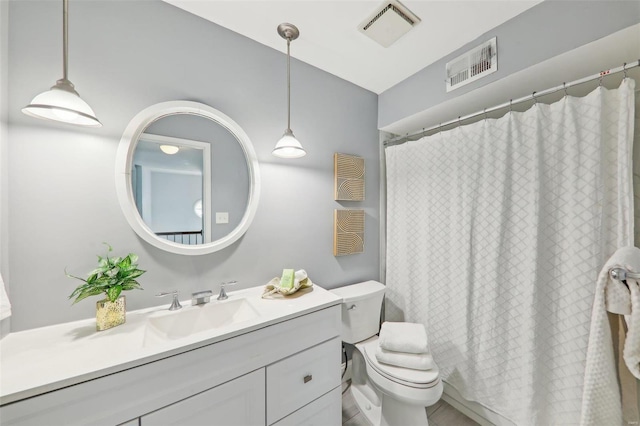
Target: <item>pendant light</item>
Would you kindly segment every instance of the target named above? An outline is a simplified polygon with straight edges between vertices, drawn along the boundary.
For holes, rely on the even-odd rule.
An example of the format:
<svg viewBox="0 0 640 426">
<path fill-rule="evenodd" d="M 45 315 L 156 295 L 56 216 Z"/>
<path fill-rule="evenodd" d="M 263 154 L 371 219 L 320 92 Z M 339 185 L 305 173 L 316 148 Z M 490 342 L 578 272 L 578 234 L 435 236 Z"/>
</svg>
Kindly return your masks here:
<svg viewBox="0 0 640 426">
<path fill-rule="evenodd" d="M 179 150 L 179 148 L 178 146 L 170 145 L 160 145 L 160 147 L 161 151 L 168 155 L 172 155 L 176 154 Z"/>
<path fill-rule="evenodd" d="M 306 155 L 306 151 L 302 147 L 300 143 L 295 137 L 290 127 L 291 104 L 290 87 L 290 45 L 291 41 L 297 39 L 299 35 L 299 31 L 297 27 L 292 24 L 286 23 L 282 23 L 277 27 L 277 31 L 280 36 L 287 40 L 287 82 L 288 104 L 288 115 L 287 128 L 282 137 L 277 143 L 272 153 L 275 156 L 283 158 L 298 158 Z"/>
<path fill-rule="evenodd" d="M 68 79 L 68 0 L 63 0 L 63 77 L 57 81 L 51 89 L 36 96 L 29 105 L 22 109 L 22 112 L 29 116 L 88 127 L 101 127 L 102 125 L 89 105 L 81 98 L 74 88 L 74 86 Z"/>
</svg>

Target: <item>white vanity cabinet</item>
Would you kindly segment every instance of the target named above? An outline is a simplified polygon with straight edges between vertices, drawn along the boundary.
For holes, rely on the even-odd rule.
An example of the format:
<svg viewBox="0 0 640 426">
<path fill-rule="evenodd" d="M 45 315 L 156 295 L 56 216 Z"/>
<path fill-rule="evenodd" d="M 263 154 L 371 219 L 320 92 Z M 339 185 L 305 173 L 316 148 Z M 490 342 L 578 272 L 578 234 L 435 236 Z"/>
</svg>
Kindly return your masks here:
<svg viewBox="0 0 640 426">
<path fill-rule="evenodd" d="M 316 426 L 339 425 L 342 419 L 342 415 L 341 406 L 342 398 L 341 388 L 338 387 L 309 404 L 291 414 L 274 424 L 274 426 Z"/>
<path fill-rule="evenodd" d="M 257 426 L 264 425 L 265 405 L 264 369 L 260 369 L 226 383 L 141 417 L 140 426 L 176 426 L 217 424 L 228 426 Z"/>
<path fill-rule="evenodd" d="M 340 393 L 340 341 L 341 317 L 339 300 L 316 310 L 309 310 L 243 333 L 224 338 L 163 352 L 162 356 L 91 379 L 1 405 L 0 425 L 102 425 L 139 424 L 143 426 L 160 425 L 272 425 L 303 424 L 334 425 L 341 424 Z"/>
<path fill-rule="evenodd" d="M 340 363 L 340 340 L 333 339 L 277 362 L 266 368 L 267 378 L 266 382 L 267 396 L 267 424 L 270 425 L 281 419 L 340 385 L 340 378 L 335 373 L 335 366 Z"/>
</svg>

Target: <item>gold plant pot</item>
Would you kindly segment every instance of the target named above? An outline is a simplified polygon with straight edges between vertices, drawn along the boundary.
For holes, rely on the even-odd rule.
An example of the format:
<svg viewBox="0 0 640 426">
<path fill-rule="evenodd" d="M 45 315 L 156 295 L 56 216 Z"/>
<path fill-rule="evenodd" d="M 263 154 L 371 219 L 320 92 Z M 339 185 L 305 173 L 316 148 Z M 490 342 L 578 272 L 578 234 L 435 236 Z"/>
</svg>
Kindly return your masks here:
<svg viewBox="0 0 640 426">
<path fill-rule="evenodd" d="M 125 323 L 126 319 L 126 300 L 125 296 L 121 296 L 114 302 L 110 302 L 107 298 L 96 302 L 96 327 L 97 331 L 103 331 Z"/>
</svg>

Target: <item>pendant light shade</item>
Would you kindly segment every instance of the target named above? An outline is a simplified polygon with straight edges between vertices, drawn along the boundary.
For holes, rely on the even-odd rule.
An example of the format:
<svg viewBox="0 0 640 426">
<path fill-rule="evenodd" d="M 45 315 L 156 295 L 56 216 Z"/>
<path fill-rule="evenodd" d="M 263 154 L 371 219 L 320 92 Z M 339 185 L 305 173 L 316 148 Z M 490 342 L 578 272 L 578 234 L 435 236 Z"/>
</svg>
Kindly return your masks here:
<svg viewBox="0 0 640 426">
<path fill-rule="evenodd" d="M 39 94 L 32 100 L 30 104 L 22 109 L 22 112 L 33 117 L 63 122 L 82 126 L 95 127 L 100 127 L 101 123 L 96 117 L 94 112 L 91 108 L 78 94 L 73 88 L 73 84 L 67 81 L 59 80 L 57 84 L 48 91 Z"/>
<path fill-rule="evenodd" d="M 34 97 L 30 104 L 23 108 L 22 112 L 29 116 L 88 127 L 101 127 L 102 125 L 91 108 L 79 95 L 76 91 L 73 84 L 67 79 L 68 71 L 68 0 L 63 0 L 63 77 L 49 90 Z"/>
<path fill-rule="evenodd" d="M 291 129 L 286 129 L 285 132 L 281 138 L 277 143 L 272 153 L 274 155 L 283 158 L 299 158 L 306 155 L 306 151 L 302 147 L 299 141 L 295 137 Z"/>
<path fill-rule="evenodd" d="M 283 38 L 287 40 L 287 84 L 288 106 L 288 117 L 287 128 L 281 138 L 277 143 L 272 153 L 275 156 L 282 158 L 299 158 L 305 156 L 306 152 L 300 143 L 295 137 L 290 127 L 290 117 L 291 113 L 290 100 L 290 42 L 299 37 L 299 32 L 298 28 L 291 24 L 287 23 L 283 23 L 278 26 L 277 30 L 279 35 Z"/>
<path fill-rule="evenodd" d="M 160 145 L 160 150 L 166 154 L 168 155 L 172 155 L 176 154 L 179 150 L 179 147 L 174 145 Z"/>
</svg>

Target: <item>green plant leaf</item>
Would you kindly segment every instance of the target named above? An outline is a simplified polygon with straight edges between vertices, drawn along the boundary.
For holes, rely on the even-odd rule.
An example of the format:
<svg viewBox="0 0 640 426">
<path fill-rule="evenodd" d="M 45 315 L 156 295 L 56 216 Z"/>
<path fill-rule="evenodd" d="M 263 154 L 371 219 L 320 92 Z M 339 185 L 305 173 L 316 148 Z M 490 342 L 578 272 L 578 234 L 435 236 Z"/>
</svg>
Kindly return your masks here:
<svg viewBox="0 0 640 426">
<path fill-rule="evenodd" d="M 69 297 L 71 299 L 75 297 L 74 304 L 87 297 L 96 295 L 105 294 L 110 301 L 114 302 L 124 290 L 142 289 L 140 285 L 135 279 L 147 272 L 139 269 L 137 263 L 138 259 L 137 255 L 130 253 L 125 257 L 116 257 L 110 258 L 108 253 L 114 250 L 110 245 L 105 242 L 107 249 L 107 254 L 105 257 L 98 255 L 98 267 L 89 273 L 87 279 L 84 279 L 70 274 L 65 270 L 65 275 L 70 278 L 74 278 L 84 282 L 75 289 Z"/>
<path fill-rule="evenodd" d="M 87 278 L 86 282 L 92 284 L 90 283 L 94 283 L 97 279 L 98 277 L 98 273 L 93 273 Z"/>
<path fill-rule="evenodd" d="M 117 264 L 120 269 L 129 269 L 131 266 L 131 260 L 129 256 L 126 256 Z"/>
<path fill-rule="evenodd" d="M 108 297 L 111 302 L 115 302 L 119 296 L 123 288 L 121 285 L 117 285 L 107 289 L 106 293 Z"/>
<path fill-rule="evenodd" d="M 70 274 L 68 273 L 67 272 L 65 268 L 65 274 L 67 277 L 77 279 L 84 282 L 86 282 L 88 281 L 84 279 Z"/>
<path fill-rule="evenodd" d="M 125 290 L 131 290 L 138 289 L 142 290 L 139 283 L 137 281 L 133 280 L 127 280 L 129 281 L 124 282 L 122 286 L 122 289 Z"/>
<path fill-rule="evenodd" d="M 136 269 L 134 270 L 133 270 L 128 274 L 127 278 L 131 279 L 136 278 L 140 276 L 146 272 L 147 271 Z"/>
<path fill-rule="evenodd" d="M 102 294 L 103 293 L 101 290 L 97 289 L 84 289 L 84 290 L 77 293 L 75 297 L 77 297 L 76 298 L 73 303 L 74 304 L 88 297 Z M 71 298 L 75 295 L 71 294 L 73 295 L 68 298 Z"/>
</svg>

